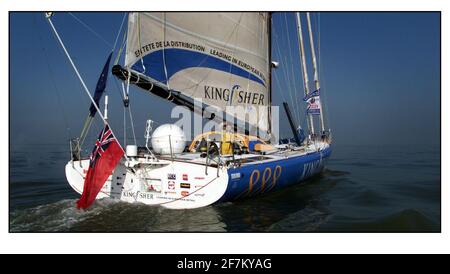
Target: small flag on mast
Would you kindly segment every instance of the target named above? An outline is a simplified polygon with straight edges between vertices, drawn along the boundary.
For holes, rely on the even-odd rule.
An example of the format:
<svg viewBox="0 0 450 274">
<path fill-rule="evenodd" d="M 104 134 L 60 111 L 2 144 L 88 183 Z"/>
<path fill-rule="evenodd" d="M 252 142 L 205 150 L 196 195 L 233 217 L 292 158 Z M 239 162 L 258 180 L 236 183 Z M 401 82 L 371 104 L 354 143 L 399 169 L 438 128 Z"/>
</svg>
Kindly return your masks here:
<svg viewBox="0 0 450 274">
<path fill-rule="evenodd" d="M 109 66 L 112 55 L 112 51 L 107 59 L 97 83 L 93 98 L 95 102 L 96 105 L 99 106 L 99 102 L 105 90 L 108 77 Z M 89 109 L 89 115 L 90 117 L 94 117 L 97 111 L 97 110 L 92 102 Z"/>
<path fill-rule="evenodd" d="M 106 124 L 95 144 L 95 146 L 91 154 L 90 159 L 89 168 L 85 178 L 83 192 L 81 197 L 77 202 L 77 208 L 81 208 L 86 209 L 92 204 L 95 199 L 108 178 L 112 173 L 116 166 L 119 162 L 124 153 L 118 142 L 107 124 Z"/>
<path fill-rule="evenodd" d="M 315 115 L 319 115 L 321 110 L 320 107 L 320 89 L 314 90 L 316 91 L 311 92 L 305 96 L 303 100 L 307 102 L 307 108 L 306 113 L 308 114 Z"/>
<path fill-rule="evenodd" d="M 307 94 L 303 99 L 305 101 L 307 101 L 313 97 L 317 97 L 320 96 L 320 88 L 316 90 Z"/>
</svg>

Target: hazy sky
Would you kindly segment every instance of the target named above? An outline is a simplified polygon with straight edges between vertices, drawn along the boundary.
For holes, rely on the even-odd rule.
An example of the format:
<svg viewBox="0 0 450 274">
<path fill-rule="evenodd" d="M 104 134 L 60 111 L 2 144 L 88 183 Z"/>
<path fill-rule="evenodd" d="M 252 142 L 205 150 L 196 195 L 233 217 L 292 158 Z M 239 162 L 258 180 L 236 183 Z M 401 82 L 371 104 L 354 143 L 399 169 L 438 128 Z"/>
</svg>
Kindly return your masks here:
<svg viewBox="0 0 450 274">
<path fill-rule="evenodd" d="M 328 125 L 332 130 L 335 144 L 354 144 L 358 145 L 375 144 L 440 144 L 440 13 L 343 13 L 317 13 L 312 16 L 318 48 L 320 43 L 320 75 Z M 11 145 L 54 143 L 64 144 L 69 138 L 78 136 L 88 112 L 89 102 L 76 76 L 54 37 L 42 13 L 10 13 L 10 129 Z M 113 44 L 124 13 L 74 13 L 86 24 L 102 37 L 97 37 L 68 13 L 55 13 L 53 20 L 89 88 L 93 91 L 98 77 Z M 303 91 L 298 56 L 294 14 L 275 13 L 273 20 L 273 58 L 282 64 L 274 73 L 278 80 L 273 83 L 274 104 L 280 104 L 292 94 L 297 94 L 298 104 L 302 104 L 300 95 Z M 136 89 L 131 90 L 131 103 L 138 138 L 142 139 L 146 119 L 150 118 L 159 122 L 170 122 L 171 104 Z M 110 75 L 107 92 L 110 96 L 110 120 L 118 135 L 122 137 L 123 112 L 117 86 L 114 77 Z M 283 136 L 289 136 L 290 132 L 283 112 L 280 127 Z M 292 105 L 297 111 L 300 122 L 304 120 L 304 112 Z M 288 81 L 284 69 L 298 77 Z M 92 131 L 92 136 L 98 134 L 100 123 Z"/>
</svg>

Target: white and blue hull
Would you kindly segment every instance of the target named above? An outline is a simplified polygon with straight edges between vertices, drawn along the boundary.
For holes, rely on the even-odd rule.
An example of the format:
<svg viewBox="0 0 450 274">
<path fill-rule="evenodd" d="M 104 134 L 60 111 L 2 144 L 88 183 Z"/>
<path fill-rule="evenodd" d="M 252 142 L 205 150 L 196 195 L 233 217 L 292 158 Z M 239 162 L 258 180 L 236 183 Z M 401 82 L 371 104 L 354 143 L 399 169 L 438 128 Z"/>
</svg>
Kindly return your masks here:
<svg viewBox="0 0 450 274">
<path fill-rule="evenodd" d="M 307 152 L 291 152 L 287 154 L 278 153 L 273 155 L 255 156 L 259 159 L 250 161 L 250 157 L 244 158 L 241 165 L 237 167 L 225 166 L 207 166 L 199 160 L 189 160 L 181 158 L 173 159 L 161 159 L 157 162 L 149 163 L 148 158 L 136 158 L 132 164 L 122 161 L 116 168 L 103 187 L 96 199 L 111 198 L 133 203 L 137 202 L 174 209 L 185 209 L 202 207 L 217 203 L 236 200 L 268 193 L 303 181 L 321 172 L 327 159 L 331 153 L 331 147 L 324 143 L 319 149 Z M 89 160 L 71 161 L 66 165 L 66 175 L 69 183 L 74 190 L 81 194 Z"/>
<path fill-rule="evenodd" d="M 292 156 L 287 158 L 270 161 L 228 170 L 229 179 L 226 191 L 218 202 L 231 201 L 242 198 L 255 196 L 271 192 L 292 185 L 297 184 L 319 173 L 323 170 L 326 161 L 332 152 L 329 146 L 323 150 L 304 155 Z"/>
</svg>

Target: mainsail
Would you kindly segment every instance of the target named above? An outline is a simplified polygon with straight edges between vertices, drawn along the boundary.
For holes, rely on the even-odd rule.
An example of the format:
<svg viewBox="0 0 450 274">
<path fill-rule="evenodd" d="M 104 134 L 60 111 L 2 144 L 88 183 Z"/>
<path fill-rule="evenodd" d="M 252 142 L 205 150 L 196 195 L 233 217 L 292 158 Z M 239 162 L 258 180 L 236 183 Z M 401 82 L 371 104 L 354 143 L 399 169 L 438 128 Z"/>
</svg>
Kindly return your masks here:
<svg viewBox="0 0 450 274">
<path fill-rule="evenodd" d="M 207 105 L 215 107 L 262 131 L 266 132 L 270 130 L 269 110 L 271 102 L 269 48 L 270 18 L 268 13 L 130 13 L 129 17 L 125 63 L 126 68 L 144 75 L 157 85 L 169 91 L 176 91 L 189 98 L 200 100 Z"/>
</svg>

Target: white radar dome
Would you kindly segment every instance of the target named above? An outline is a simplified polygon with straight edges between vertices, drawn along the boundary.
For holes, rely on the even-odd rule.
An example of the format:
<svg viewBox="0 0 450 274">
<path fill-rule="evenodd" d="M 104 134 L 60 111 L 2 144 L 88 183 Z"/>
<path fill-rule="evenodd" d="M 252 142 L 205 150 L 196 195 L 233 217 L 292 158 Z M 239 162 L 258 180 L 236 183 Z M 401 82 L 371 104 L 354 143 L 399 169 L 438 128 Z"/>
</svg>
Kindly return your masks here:
<svg viewBox="0 0 450 274">
<path fill-rule="evenodd" d="M 186 138 L 182 129 L 174 124 L 164 124 L 160 126 L 153 132 L 151 142 L 154 153 L 165 155 L 173 153 L 173 154 L 177 154 L 182 153 L 185 147 Z"/>
</svg>

